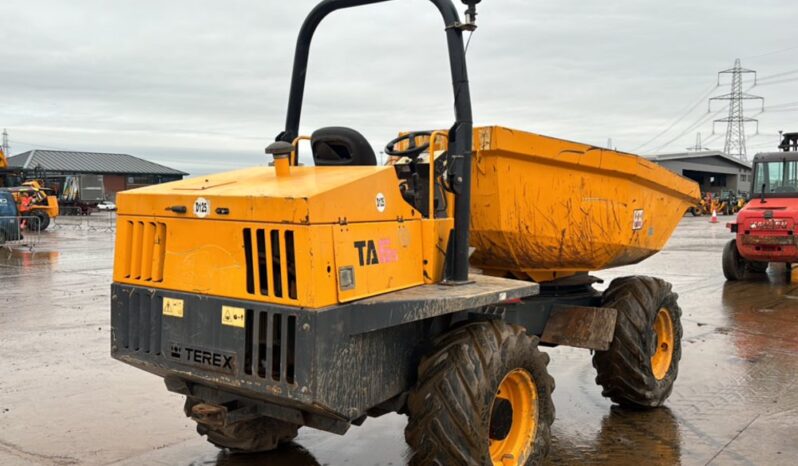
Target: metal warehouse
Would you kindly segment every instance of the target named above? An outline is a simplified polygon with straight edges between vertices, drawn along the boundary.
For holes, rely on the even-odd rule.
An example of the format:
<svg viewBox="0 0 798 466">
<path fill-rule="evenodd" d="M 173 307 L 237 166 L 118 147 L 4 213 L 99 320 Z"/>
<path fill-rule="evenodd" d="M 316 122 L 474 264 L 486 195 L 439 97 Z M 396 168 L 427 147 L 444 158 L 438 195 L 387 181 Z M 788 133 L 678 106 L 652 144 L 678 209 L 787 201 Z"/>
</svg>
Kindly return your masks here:
<svg viewBox="0 0 798 466">
<path fill-rule="evenodd" d="M 699 151 L 681 153 L 663 154 L 653 157 L 652 160 L 678 174 L 691 179 L 699 183 L 702 192 L 710 192 L 717 193 L 728 191 L 750 193 L 752 178 L 752 169 L 750 165 L 720 151 Z"/>
<path fill-rule="evenodd" d="M 60 195 L 76 176 L 92 175 L 101 180 L 105 199 L 114 200 L 117 192 L 139 187 L 168 182 L 182 179 L 187 173 L 126 154 L 47 150 L 32 150 L 8 158 L 9 167 L 23 170 L 30 173 L 37 179 L 45 179 L 48 186 L 52 187 Z"/>
</svg>

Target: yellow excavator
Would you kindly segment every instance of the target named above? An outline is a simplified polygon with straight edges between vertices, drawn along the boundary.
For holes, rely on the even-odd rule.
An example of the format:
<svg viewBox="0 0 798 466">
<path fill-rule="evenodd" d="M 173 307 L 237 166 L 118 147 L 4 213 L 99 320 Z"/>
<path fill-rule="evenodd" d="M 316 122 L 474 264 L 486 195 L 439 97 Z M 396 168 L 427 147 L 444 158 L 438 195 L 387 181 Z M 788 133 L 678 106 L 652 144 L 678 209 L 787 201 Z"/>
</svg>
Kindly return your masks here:
<svg viewBox="0 0 798 466">
<path fill-rule="evenodd" d="M 266 149 L 272 164 L 122 192 L 117 196 L 118 218 L 111 302 L 111 353 L 114 358 L 163 378 L 169 390 L 186 396 L 184 411 L 213 445 L 236 452 L 265 451 L 292 440 L 303 426 L 341 434 L 372 417 L 395 411 L 409 415 L 406 436 L 413 465 L 534 465 L 542 463 L 551 443 L 554 380 L 547 371 L 548 356 L 540 346 L 570 345 L 591 350 L 602 394 L 616 403 L 637 408 L 655 408 L 665 403 L 673 388 L 681 355 L 681 311 L 671 285 L 657 278 L 636 276 L 615 279 L 603 293 L 593 286 L 602 281 L 588 272 L 640 262 L 663 248 L 687 208 L 699 201 L 698 185 L 635 155 L 497 126 L 473 128 L 463 33 L 474 31 L 478 0 L 467 0 L 464 20 L 451 0 L 433 0 L 448 46 L 455 114 L 450 129 L 404 131 L 384 148 L 393 164 L 379 167 L 373 147 L 358 130 L 340 127 L 320 128 L 306 136 L 299 129 L 310 46 L 315 30 L 325 17 L 340 9 L 379 3 L 387 0 L 323 0 L 307 16 L 298 36 L 285 128 Z M 309 139 L 314 166 L 298 165 L 298 144 Z"/>
</svg>

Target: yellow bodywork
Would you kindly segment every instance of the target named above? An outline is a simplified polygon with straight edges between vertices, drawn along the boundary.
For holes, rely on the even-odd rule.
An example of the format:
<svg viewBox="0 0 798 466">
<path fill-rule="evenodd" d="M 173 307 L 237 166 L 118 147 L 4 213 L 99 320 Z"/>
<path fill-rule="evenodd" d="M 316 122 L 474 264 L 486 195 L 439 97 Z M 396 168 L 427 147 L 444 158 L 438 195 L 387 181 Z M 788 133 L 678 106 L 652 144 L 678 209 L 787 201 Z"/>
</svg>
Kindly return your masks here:
<svg viewBox="0 0 798 466">
<path fill-rule="evenodd" d="M 2 149 L 0 149 L 0 169 L 4 169 L 8 168 L 8 163 L 7 158 Z"/>
<path fill-rule="evenodd" d="M 476 248 L 471 261 L 472 265 L 494 275 L 510 275 L 542 282 L 574 274 L 636 263 L 662 249 L 687 209 L 698 201 L 701 191 L 696 183 L 639 156 L 500 127 L 487 127 L 475 129 L 475 157 L 473 168 L 471 245 Z"/>
<path fill-rule="evenodd" d="M 234 298 L 313 308 L 319 308 L 418 285 L 440 281 L 451 219 L 426 220 L 402 199 L 394 169 L 390 167 L 291 167 L 288 176 L 277 176 L 274 168 L 265 166 L 142 188 L 117 194 L 118 227 L 114 276 L 116 282 Z M 194 212 L 197 204 L 207 206 L 206 212 Z M 184 207 L 186 213 L 174 213 L 174 206 Z"/>
<path fill-rule="evenodd" d="M 274 167 L 252 168 L 136 189 L 117 195 L 118 217 L 114 282 L 192 293 L 316 309 L 441 280 L 452 218 L 426 219 L 402 198 L 393 166 L 317 167 L 285 166 L 278 173 Z M 472 196 L 472 264 L 488 273 L 544 281 L 577 273 L 638 262 L 662 248 L 687 207 L 697 202 L 698 185 L 639 157 L 498 127 L 476 128 Z M 445 149 L 445 137 L 435 145 Z"/>
</svg>

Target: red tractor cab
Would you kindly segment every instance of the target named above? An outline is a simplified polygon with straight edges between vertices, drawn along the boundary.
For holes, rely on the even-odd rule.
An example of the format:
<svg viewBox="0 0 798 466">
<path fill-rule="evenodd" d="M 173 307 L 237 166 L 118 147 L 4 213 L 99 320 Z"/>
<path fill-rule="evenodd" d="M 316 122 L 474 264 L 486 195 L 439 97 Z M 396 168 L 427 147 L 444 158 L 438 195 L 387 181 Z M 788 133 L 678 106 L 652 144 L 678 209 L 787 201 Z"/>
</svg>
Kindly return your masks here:
<svg viewBox="0 0 798 466">
<path fill-rule="evenodd" d="M 736 222 L 727 224 L 736 237 L 727 243 L 723 252 L 723 272 L 727 280 L 743 280 L 747 273 L 764 273 L 771 262 L 785 263 L 788 277 L 791 273 L 791 264 L 798 262 L 798 236 L 796 232 L 798 225 L 798 133 L 788 133 L 783 135 L 783 141 L 779 146 L 780 152 L 762 153 L 755 155 L 753 163 L 753 181 L 751 199 L 738 214 Z"/>
</svg>

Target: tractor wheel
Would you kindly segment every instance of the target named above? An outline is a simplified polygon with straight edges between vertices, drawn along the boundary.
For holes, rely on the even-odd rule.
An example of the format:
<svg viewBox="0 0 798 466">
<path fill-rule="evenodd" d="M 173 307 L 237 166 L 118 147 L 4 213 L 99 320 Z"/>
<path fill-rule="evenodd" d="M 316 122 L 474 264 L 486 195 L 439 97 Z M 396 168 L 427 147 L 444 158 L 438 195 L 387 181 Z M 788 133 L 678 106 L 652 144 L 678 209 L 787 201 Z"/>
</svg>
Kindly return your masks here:
<svg viewBox="0 0 798 466">
<path fill-rule="evenodd" d="M 699 207 L 693 207 L 689 209 L 691 214 L 696 217 L 704 215 L 703 214 L 703 213 Z"/>
<path fill-rule="evenodd" d="M 40 210 L 36 210 L 31 212 L 31 217 L 29 224 L 29 229 L 32 231 L 42 231 L 46 230 L 50 223 L 50 218 L 48 214 Z"/>
<path fill-rule="evenodd" d="M 555 411 L 551 396 L 555 380 L 547 373 L 548 355 L 538 350 L 538 337 L 527 335 L 522 327 L 508 325 L 501 321 L 468 323 L 451 331 L 437 339 L 434 351 L 419 364 L 417 385 L 409 394 L 407 406 L 410 419 L 405 432 L 406 440 L 413 452 L 409 464 L 418 466 L 437 465 L 539 465 L 548 452 Z"/>
<path fill-rule="evenodd" d="M 747 262 L 740 254 L 736 245 L 736 240 L 730 240 L 724 247 L 722 259 L 722 265 L 723 273 L 726 279 L 732 281 L 744 280 L 745 274 L 747 267 Z"/>
<path fill-rule="evenodd" d="M 184 410 L 187 416 L 197 421 L 197 433 L 207 436 L 207 441 L 221 449 L 226 449 L 234 453 L 254 453 L 274 450 L 282 444 L 291 441 L 296 437 L 300 426 L 265 416 L 258 418 L 226 425 L 220 425 L 212 423 L 204 423 L 199 419 L 203 416 L 200 412 L 205 405 L 198 401 L 187 398 Z"/>
<path fill-rule="evenodd" d="M 669 283 L 653 277 L 634 276 L 615 279 L 604 293 L 602 307 L 613 308 L 618 311 L 614 337 L 608 351 L 597 351 L 593 358 L 593 365 L 597 370 L 596 382 L 603 387 L 602 394 L 621 406 L 640 408 L 660 407 L 671 393 L 678 371 L 678 364 L 681 357 L 682 326 L 680 321 L 681 311 L 677 303 L 678 296 L 673 292 Z"/>
</svg>

